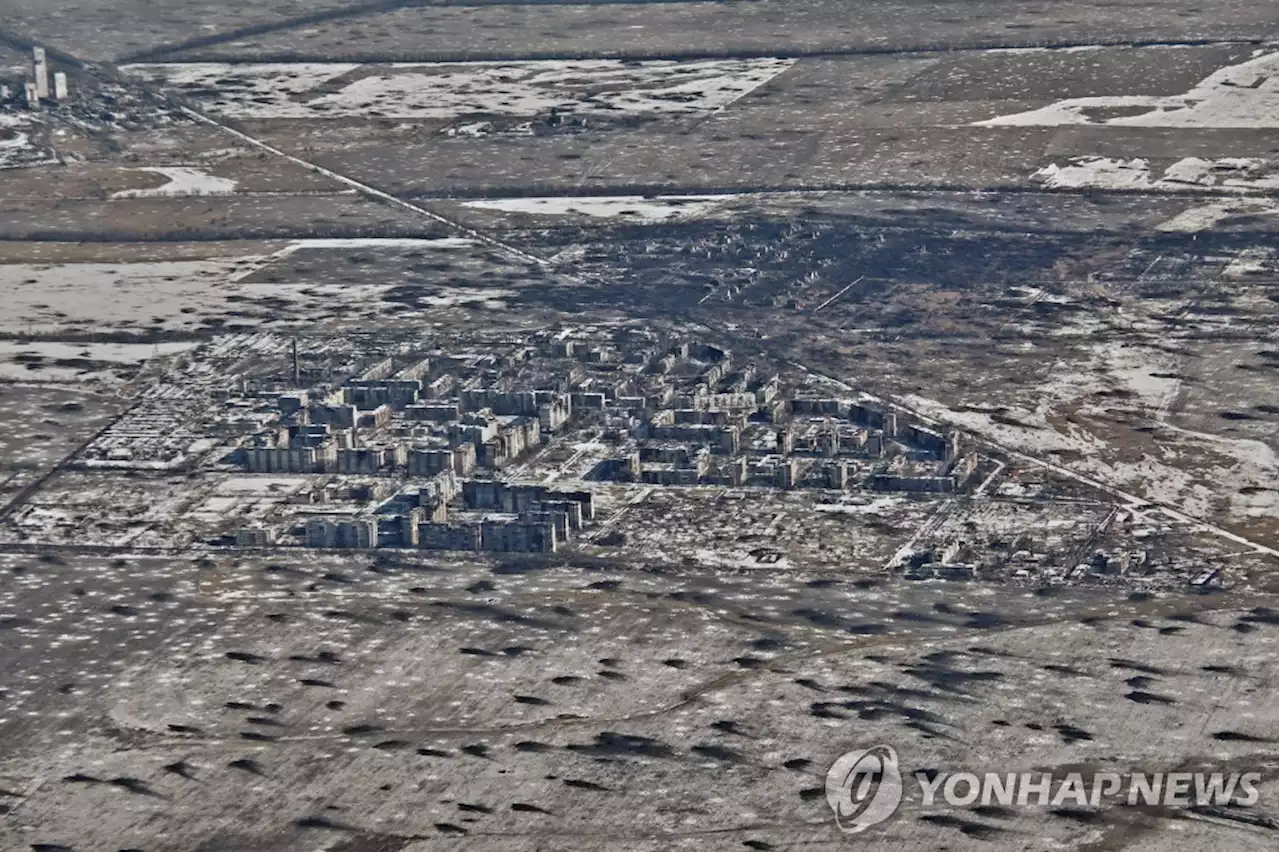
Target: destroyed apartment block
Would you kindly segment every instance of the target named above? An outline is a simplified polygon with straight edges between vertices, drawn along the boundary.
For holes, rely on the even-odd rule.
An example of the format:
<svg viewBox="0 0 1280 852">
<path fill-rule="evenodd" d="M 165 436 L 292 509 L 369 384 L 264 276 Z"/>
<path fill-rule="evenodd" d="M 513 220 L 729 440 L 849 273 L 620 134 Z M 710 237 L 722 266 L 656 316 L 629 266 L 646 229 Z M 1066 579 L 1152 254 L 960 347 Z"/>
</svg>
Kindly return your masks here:
<svg viewBox="0 0 1280 852">
<path fill-rule="evenodd" d="M 592 488 L 608 482 L 654 486 L 835 492 L 884 491 L 926 496 L 962 493 L 990 468 L 961 438 L 876 400 L 815 394 L 810 387 L 721 346 L 637 330 L 608 328 L 508 336 L 441 345 L 428 340 L 339 337 L 320 340 L 254 335 L 233 344 L 221 341 L 190 356 L 202 379 L 178 389 L 161 384 L 87 448 L 81 458 L 111 448 L 97 464 L 198 466 L 202 448 L 209 462 L 236 468 L 250 476 L 318 478 L 313 487 L 291 489 L 279 502 L 291 511 L 256 524 L 238 523 L 219 538 L 247 548 L 294 542 L 321 549 L 413 548 L 491 552 L 556 552 L 594 521 Z M 521 482 L 533 464 L 546 484 Z M 156 448 L 143 455 L 143 433 Z"/>
<path fill-rule="evenodd" d="M 449 470 L 428 484 L 403 493 L 379 507 L 361 515 L 324 514 L 307 519 L 302 528 L 302 545 L 312 548 L 366 549 L 383 547 L 511 553 L 551 553 L 595 518 L 593 495 L 587 491 L 559 491 L 537 485 L 513 485 L 487 480 L 465 480 L 460 483 Z"/>
<path fill-rule="evenodd" d="M 886 491 L 953 493 L 971 485 L 980 463 L 977 453 L 965 454 L 959 432 L 941 433 L 901 413 L 859 401 L 801 396 L 779 401 L 771 393 L 748 402 L 737 395 L 707 394 L 691 398 L 674 398 L 687 407 L 659 409 L 635 423 L 627 452 L 602 463 L 596 471 L 597 478 L 665 485 L 719 485 L 791 488 L 806 487 L 840 490 L 855 487 Z M 690 407 L 690 401 L 722 398 L 732 404 L 723 408 L 713 404 Z"/>
</svg>

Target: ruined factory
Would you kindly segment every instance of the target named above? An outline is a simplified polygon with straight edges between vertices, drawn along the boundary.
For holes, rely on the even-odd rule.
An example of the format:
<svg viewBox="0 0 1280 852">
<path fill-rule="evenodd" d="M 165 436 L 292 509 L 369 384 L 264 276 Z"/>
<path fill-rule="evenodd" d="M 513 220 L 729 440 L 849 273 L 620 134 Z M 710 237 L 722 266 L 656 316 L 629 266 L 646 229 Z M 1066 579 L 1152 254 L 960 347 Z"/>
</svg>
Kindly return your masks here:
<svg viewBox="0 0 1280 852">
<path fill-rule="evenodd" d="M 34 46 L 31 52 L 31 61 L 22 79 L 0 80 L 0 103 L 15 101 L 32 110 L 39 108 L 42 101 L 64 102 L 69 98 L 69 87 L 67 74 L 62 71 L 51 71 L 46 49 L 41 46 Z"/>
</svg>

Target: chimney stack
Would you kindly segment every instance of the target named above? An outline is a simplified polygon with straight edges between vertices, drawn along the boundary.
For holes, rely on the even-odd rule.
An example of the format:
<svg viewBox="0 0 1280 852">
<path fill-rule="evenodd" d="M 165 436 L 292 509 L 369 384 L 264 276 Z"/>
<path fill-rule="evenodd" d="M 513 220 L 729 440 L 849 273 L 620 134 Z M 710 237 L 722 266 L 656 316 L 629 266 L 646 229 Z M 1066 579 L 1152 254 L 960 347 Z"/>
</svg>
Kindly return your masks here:
<svg viewBox="0 0 1280 852">
<path fill-rule="evenodd" d="M 49 98 L 49 76 L 45 48 L 37 46 L 33 48 L 33 68 L 36 94 L 39 99 Z"/>
</svg>

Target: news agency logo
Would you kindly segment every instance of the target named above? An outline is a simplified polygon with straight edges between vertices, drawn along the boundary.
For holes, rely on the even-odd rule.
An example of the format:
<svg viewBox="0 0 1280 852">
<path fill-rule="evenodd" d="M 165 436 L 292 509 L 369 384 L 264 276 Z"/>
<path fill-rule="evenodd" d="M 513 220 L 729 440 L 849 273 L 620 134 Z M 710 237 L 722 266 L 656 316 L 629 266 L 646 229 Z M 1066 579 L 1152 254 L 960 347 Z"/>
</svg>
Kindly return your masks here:
<svg viewBox="0 0 1280 852">
<path fill-rule="evenodd" d="M 1261 772 L 1211 772 L 1125 773 L 1102 771 L 1091 773 L 1015 772 L 915 772 L 913 776 L 920 795 L 911 797 L 925 807 L 967 808 L 976 805 L 991 806 L 1098 808 L 1104 806 L 1247 807 L 1258 803 Z M 895 749 L 884 744 L 843 754 L 831 765 L 826 777 L 826 796 L 840 831 L 855 835 L 892 817 L 904 799 L 905 784 Z"/>
<path fill-rule="evenodd" d="M 826 797 L 834 813 L 837 825 L 842 832 L 856 834 L 887 819 L 895 813 L 901 801 L 903 790 L 896 751 L 890 746 L 878 745 L 869 749 L 847 752 L 835 761 L 829 770 L 826 781 Z"/>
</svg>

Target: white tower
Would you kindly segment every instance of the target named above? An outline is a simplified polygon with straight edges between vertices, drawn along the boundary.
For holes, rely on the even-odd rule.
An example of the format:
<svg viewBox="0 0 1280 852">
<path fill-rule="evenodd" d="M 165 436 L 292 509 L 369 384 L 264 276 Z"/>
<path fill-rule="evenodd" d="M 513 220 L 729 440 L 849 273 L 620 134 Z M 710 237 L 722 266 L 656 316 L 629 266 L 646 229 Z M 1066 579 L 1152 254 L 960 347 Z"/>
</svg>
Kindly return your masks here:
<svg viewBox="0 0 1280 852">
<path fill-rule="evenodd" d="M 60 101 L 65 101 L 68 97 L 68 90 L 67 77 L 64 72 L 55 72 L 53 76 L 53 91 L 55 100 Z"/>
<path fill-rule="evenodd" d="M 37 46 L 33 48 L 34 74 L 36 93 L 39 98 L 47 98 L 49 94 L 49 86 L 48 69 L 45 48 Z"/>
</svg>

